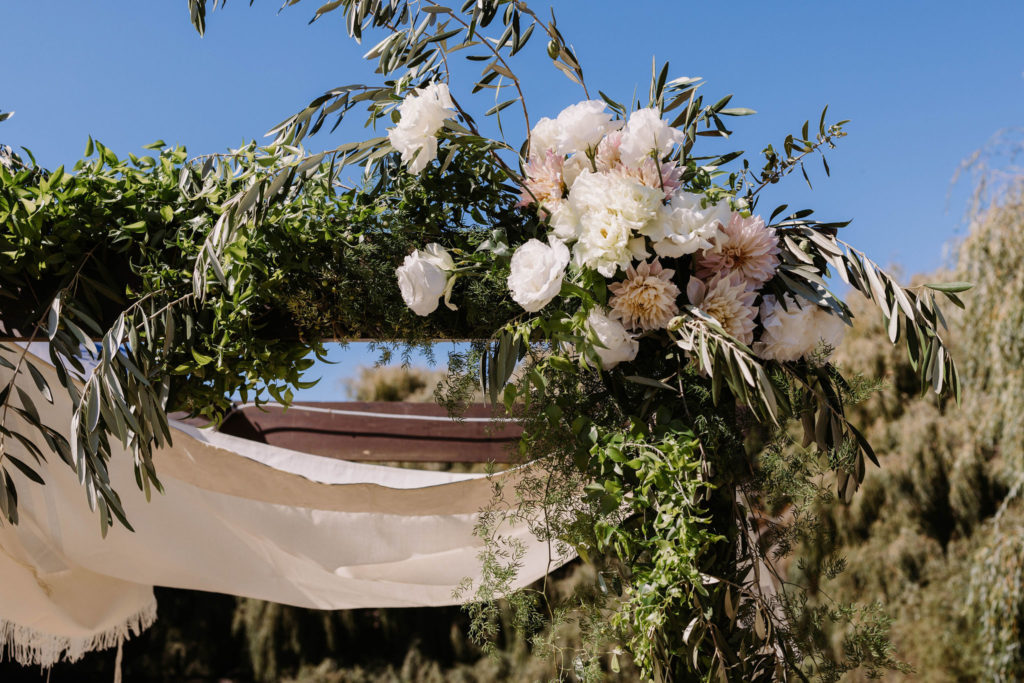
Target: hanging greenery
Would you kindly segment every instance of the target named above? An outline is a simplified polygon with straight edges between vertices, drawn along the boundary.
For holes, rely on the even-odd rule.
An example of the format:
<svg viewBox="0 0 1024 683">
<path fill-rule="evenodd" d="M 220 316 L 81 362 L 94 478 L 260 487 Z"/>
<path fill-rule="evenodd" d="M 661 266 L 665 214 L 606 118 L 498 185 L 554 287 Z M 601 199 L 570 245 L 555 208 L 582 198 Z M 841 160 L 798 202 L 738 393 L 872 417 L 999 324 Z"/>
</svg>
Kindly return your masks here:
<svg viewBox="0 0 1024 683">
<path fill-rule="evenodd" d="M 152 156 L 121 158 L 92 140 L 73 171 L 41 169 L 31 160 L 0 167 L 0 292 L 7 335 L 46 340 L 63 386 L 49 387 L 26 353 L 4 344 L 0 363 L 35 378 L 38 395 L 0 387 L 0 504 L 9 522 L 18 520 L 13 468 L 34 480 L 46 446 L 77 471 L 105 529 L 115 520 L 130 527 L 106 473 L 116 452 L 131 452 L 140 488 L 160 488 L 152 453 L 171 439 L 165 412 L 176 409 L 216 419 L 232 395 L 288 403 L 324 339 L 373 339 L 411 344 L 449 337 L 474 341 L 468 352 L 453 356 L 439 398 L 457 408 L 477 385 L 523 423 L 522 457 L 533 463 L 516 485 L 517 511 L 557 555 L 576 552 L 597 566 L 601 593 L 555 606 L 528 592 L 509 594 L 519 550 L 502 539 L 498 507 L 484 515 L 479 532 L 487 540 L 482 584 L 465 584 L 462 598 L 472 600 L 473 634 L 485 642 L 494 633 L 496 598 L 510 598 L 524 630 L 541 635 L 541 620 L 580 619 L 589 635 L 572 659 L 575 675 L 590 678 L 628 655 L 645 675 L 657 680 L 835 679 L 852 668 L 899 668 L 885 637 L 885 617 L 872 606 L 807 607 L 802 587 L 788 584 L 777 562 L 802 526 L 771 516 L 769 502 L 854 496 L 876 454 L 846 412 L 870 386 L 829 363 L 852 312 L 834 287 L 837 278 L 875 303 L 891 342 L 904 344 L 922 385 L 960 397 L 956 367 L 944 344 L 941 298 L 959 305 L 966 282 L 906 288 L 838 235 L 846 223 L 816 220 L 810 210 L 760 209 L 761 190 L 820 159 L 844 136 L 843 122 L 827 123 L 827 111 L 754 161 L 738 152 L 702 157 L 701 139 L 730 136 L 727 120 L 754 112 L 704 99 L 701 79 L 669 77 L 669 65 L 653 69 L 647 101 L 622 104 L 600 90 L 592 94 L 577 57 L 552 18 L 542 20 L 525 2 L 471 0 L 460 6 L 401 0 L 340 0 L 319 6 L 313 20 L 339 12 L 351 38 L 381 37 L 367 53 L 383 83 L 334 87 L 273 129 L 272 144 L 190 159 L 183 149 L 155 143 Z M 537 35 L 553 65 L 582 91 L 583 100 L 550 119 L 530 112 L 513 61 Z M 388 134 L 310 155 L 300 142 L 359 107 Z M 35 405 L 66 390 L 75 405 L 70 436 L 43 424 Z M 759 443 L 791 433 L 800 424 L 804 459 L 787 461 L 778 449 L 757 457 Z M 823 619 L 853 623 L 840 661 L 821 646 Z M 96 367 L 80 392 L 70 377 L 83 374 L 82 348 L 95 356 Z M 23 442 L 38 462 L 23 462 L 2 449 L 10 438 Z M 203 33 L 208 3 L 189 0 L 192 22 Z M 456 59 L 483 68 L 468 83 Z"/>
</svg>

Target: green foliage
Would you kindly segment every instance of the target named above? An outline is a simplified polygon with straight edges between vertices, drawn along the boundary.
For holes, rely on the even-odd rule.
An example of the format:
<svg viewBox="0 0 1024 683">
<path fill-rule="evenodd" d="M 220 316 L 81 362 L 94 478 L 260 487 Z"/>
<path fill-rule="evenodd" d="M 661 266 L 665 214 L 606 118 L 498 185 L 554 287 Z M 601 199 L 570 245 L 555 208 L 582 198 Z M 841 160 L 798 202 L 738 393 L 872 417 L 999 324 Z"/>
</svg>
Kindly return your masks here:
<svg viewBox="0 0 1024 683">
<path fill-rule="evenodd" d="M 240 231 L 225 252 L 213 278 L 196 291 L 195 269 L 222 220 L 236 208 L 232 201 L 281 176 L 273 171 L 292 151 L 247 147 L 222 157 L 189 160 L 184 149 L 155 145 L 158 155 L 119 159 L 107 148 L 90 140 L 87 151 L 96 158 L 78 163 L 71 173 L 22 166 L 13 172 L 0 168 L 0 288 L 6 324 L 25 339 L 49 339 L 53 364 L 81 372 L 80 347 L 92 354 L 92 337 L 102 337 L 96 373 L 81 387 L 73 374 L 59 373 L 77 416 L 70 441 L 40 422 L 31 396 L 10 384 L 0 395 L 0 452 L 4 439 L 19 439 L 40 461 L 44 456 L 29 437 L 6 426 L 8 410 L 28 419 L 41 439 L 81 474 L 104 527 L 115 517 L 125 523 L 119 499 L 106 482 L 106 465 L 116 445 L 134 452 L 139 486 L 160 488 L 150 454 L 170 438 L 164 412 L 178 410 L 217 419 L 237 393 L 245 400 L 289 402 L 324 338 L 400 339 L 407 343 L 444 336 L 483 335 L 508 318 L 509 304 L 496 299 L 491 279 L 467 278 L 458 284 L 462 308 L 427 320 L 414 316 L 401 302 L 393 272 L 412 244 L 427 238 L 461 240 L 469 253 L 488 236 L 477 224 L 510 220 L 511 202 L 504 194 L 492 199 L 472 179 L 486 175 L 479 156 L 457 154 L 446 173 L 415 179 L 402 176 L 399 190 L 381 199 L 336 186 L 337 168 L 328 161 L 281 172 L 303 177 L 256 207 L 260 229 Z M 44 386 L 30 356 L 2 344 L 5 368 L 30 372 L 41 393 L 52 403 L 51 387 Z M 16 519 L 16 493 L 12 482 L 0 477 L 0 501 L 9 520 Z M 449 202 L 433 202 L 443 182 Z M 31 463 L 8 460 L 21 471 L 33 472 Z"/>
</svg>

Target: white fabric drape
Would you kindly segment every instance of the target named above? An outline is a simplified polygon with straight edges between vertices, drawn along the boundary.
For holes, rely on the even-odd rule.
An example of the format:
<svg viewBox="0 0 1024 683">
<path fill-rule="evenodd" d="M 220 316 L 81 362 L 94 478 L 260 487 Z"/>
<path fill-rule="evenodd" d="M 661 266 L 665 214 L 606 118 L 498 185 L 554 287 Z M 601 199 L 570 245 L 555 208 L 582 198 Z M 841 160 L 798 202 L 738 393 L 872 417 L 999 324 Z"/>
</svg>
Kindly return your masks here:
<svg viewBox="0 0 1024 683">
<path fill-rule="evenodd" d="M 9 466 L 19 491 L 20 525 L 0 527 L 0 645 L 19 662 L 48 665 L 63 657 L 73 660 L 92 648 L 109 647 L 149 626 L 156 616 L 152 585 L 219 592 L 320 609 L 454 605 L 453 590 L 467 577 L 479 582 L 481 539 L 472 533 L 480 512 L 493 498 L 493 482 L 486 477 L 357 464 L 300 453 L 173 423 L 173 447 L 161 450 L 154 460 L 166 495 L 154 494 L 149 503 L 137 488 L 128 454 L 116 452 L 109 472 L 135 533 L 116 525 L 101 540 L 97 515 L 89 510 L 77 476 L 54 456 L 41 470 L 46 486 L 36 485 Z M 526 526 L 507 523 L 501 534 L 524 548 L 518 585 L 530 583 L 565 562 L 547 544 L 536 539 Z M 55 405 L 36 401 L 48 425 L 69 429 L 71 405 L 61 394 L 52 366 L 34 358 L 54 390 Z M 9 452 L 31 462 L 21 445 L 8 439 Z M 517 471 L 500 474 L 508 489 Z M 34 395 L 27 373 L 18 382 Z M 0 369 L 0 387 L 8 381 L 10 372 Z"/>
</svg>

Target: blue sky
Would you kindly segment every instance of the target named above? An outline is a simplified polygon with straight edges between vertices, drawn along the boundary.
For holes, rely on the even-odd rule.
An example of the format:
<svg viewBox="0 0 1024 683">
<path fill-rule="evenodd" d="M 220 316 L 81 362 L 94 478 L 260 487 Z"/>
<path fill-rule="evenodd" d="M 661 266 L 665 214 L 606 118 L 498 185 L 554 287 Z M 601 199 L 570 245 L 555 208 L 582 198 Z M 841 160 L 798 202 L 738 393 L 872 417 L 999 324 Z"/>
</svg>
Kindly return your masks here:
<svg viewBox="0 0 1024 683">
<path fill-rule="evenodd" d="M 757 109 L 758 115 L 736 120 L 729 147 L 757 153 L 767 142 L 776 144 L 828 104 L 831 119 L 850 119 L 849 134 L 830 155 L 831 179 L 816 171 L 812 193 L 797 176 L 764 197 L 762 211 L 782 202 L 814 208 L 821 218 L 854 220 L 844 236 L 883 263 L 900 264 L 906 273 L 933 270 L 943 262 L 944 246 L 963 232 L 964 185 L 949 195 L 950 181 L 960 162 L 1001 129 L 1024 125 L 1024 3 L 922 1 L 697 3 L 684 0 L 574 0 L 557 3 L 559 27 L 578 52 L 590 85 L 626 102 L 635 91 L 645 98 L 653 56 L 672 63 L 671 75 L 703 76 L 709 100 L 733 92 L 733 105 Z M 193 153 L 220 151 L 254 138 L 332 86 L 373 80 L 372 70 L 360 57 L 373 44 L 356 45 L 345 36 L 339 13 L 307 26 L 319 2 L 308 0 L 279 13 L 280 0 L 235 1 L 208 16 L 207 36 L 201 39 L 190 26 L 185 1 L 5 0 L 0 6 L 5 66 L 0 82 L 0 110 L 17 113 L 0 127 L 0 142 L 30 148 L 44 165 L 70 164 L 80 156 L 90 134 L 123 155 L 157 139 L 186 144 Z M 547 62 L 539 39 L 518 68 L 527 81 L 527 101 L 534 118 L 554 114 L 583 95 Z M 343 363 L 330 369 L 320 387 L 302 398 L 326 399 L 338 395 L 337 377 L 374 358 L 359 349 L 331 354 Z M 332 136 L 317 136 L 307 143 L 311 149 L 336 146 L 360 136 L 359 126 L 344 126 Z M 471 105 L 478 112 L 489 106 L 481 101 Z"/>
</svg>

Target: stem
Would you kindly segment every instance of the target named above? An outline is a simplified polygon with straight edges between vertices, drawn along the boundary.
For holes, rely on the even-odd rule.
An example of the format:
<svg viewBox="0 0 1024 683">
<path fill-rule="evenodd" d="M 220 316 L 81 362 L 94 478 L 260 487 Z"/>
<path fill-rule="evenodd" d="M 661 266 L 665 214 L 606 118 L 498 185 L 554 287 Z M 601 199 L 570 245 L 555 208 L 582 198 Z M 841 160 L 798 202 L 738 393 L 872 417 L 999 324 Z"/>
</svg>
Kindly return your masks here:
<svg viewBox="0 0 1024 683">
<path fill-rule="evenodd" d="M 824 137 L 819 139 L 809 148 L 796 157 L 790 158 L 784 161 L 784 165 L 766 178 L 763 178 L 758 185 L 749 196 L 751 198 L 755 197 L 758 193 L 768 185 L 776 182 L 796 168 L 805 157 L 826 145 L 831 146 L 831 142 L 838 132 L 830 129 L 829 133 Z"/>
<path fill-rule="evenodd" d="M 524 96 L 520 86 L 519 79 L 514 73 L 500 52 L 486 37 L 482 37 L 481 42 L 487 46 L 494 55 L 497 61 L 499 61 L 511 75 L 512 80 L 517 91 L 523 112 L 527 130 L 531 130 L 530 120 L 526 105 Z M 471 27 L 463 18 L 454 12 L 450 12 L 449 16 L 467 30 Z M 433 7 L 442 7 L 437 3 L 432 0 L 428 3 Z M 446 68 L 447 70 L 447 60 L 445 60 Z"/>
</svg>

